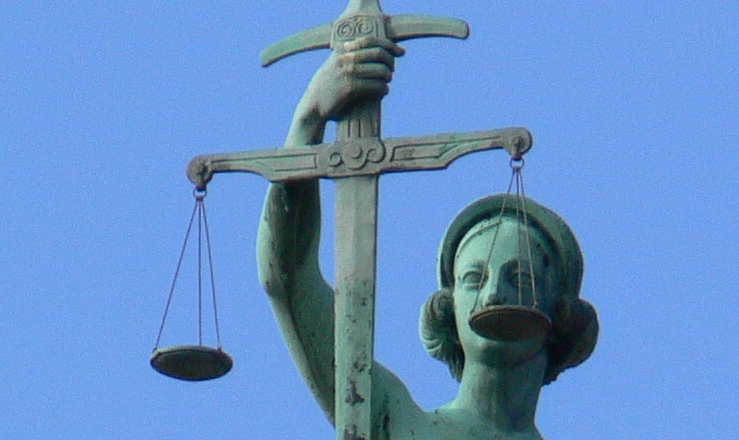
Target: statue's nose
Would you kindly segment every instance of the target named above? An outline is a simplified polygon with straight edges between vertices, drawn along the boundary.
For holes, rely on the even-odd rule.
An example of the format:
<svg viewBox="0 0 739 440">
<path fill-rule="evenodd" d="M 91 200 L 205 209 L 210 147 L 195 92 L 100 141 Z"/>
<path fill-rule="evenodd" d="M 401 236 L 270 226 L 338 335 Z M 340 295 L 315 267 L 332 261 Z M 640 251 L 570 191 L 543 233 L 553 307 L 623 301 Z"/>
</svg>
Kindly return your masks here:
<svg viewBox="0 0 739 440">
<path fill-rule="evenodd" d="M 484 287 L 481 292 L 482 297 L 480 302 L 482 307 L 497 306 L 504 305 L 509 303 L 509 299 L 499 288 L 497 280 L 490 280 Z"/>
</svg>

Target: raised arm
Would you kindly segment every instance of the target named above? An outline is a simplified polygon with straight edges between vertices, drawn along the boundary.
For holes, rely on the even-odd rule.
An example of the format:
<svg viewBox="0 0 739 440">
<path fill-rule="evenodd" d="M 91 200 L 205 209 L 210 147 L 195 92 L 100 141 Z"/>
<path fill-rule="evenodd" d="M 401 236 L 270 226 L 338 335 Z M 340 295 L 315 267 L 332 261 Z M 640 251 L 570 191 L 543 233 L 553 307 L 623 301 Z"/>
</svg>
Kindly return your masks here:
<svg viewBox="0 0 739 440">
<path fill-rule="evenodd" d="M 334 326 L 333 291 L 321 275 L 318 258 L 321 218 L 318 180 L 305 180 L 270 186 L 264 205 L 258 238 L 258 259 L 260 280 L 271 301 L 279 324 L 294 359 L 305 380 L 328 417 L 333 421 L 334 407 Z M 394 66 L 394 58 L 403 54 L 403 50 L 388 39 L 365 38 L 347 44 L 343 53 L 334 51 L 313 78 L 296 109 L 285 147 L 321 143 L 327 121 L 340 118 L 345 108 L 357 99 L 386 95 Z"/>
<path fill-rule="evenodd" d="M 333 412 L 333 291 L 322 277 L 318 263 L 318 252 L 320 241 L 320 222 L 321 218 L 318 180 L 296 182 L 272 184 L 265 199 L 258 235 L 258 263 L 260 282 L 267 293 L 274 309 L 275 315 L 293 357 L 304 379 L 329 417 Z M 308 128 L 300 127 L 295 136 L 288 136 L 288 147 L 291 139 L 303 138 L 308 141 L 303 144 L 320 142 L 320 138 L 310 133 Z"/>
</svg>

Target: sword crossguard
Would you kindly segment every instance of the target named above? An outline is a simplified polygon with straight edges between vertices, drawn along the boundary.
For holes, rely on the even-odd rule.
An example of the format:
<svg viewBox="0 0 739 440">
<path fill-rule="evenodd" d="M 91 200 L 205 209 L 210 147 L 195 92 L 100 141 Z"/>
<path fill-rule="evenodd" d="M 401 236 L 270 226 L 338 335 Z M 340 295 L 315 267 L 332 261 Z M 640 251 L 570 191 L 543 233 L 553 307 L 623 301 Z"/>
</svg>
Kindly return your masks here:
<svg viewBox="0 0 739 440">
<path fill-rule="evenodd" d="M 390 39 L 396 42 L 410 39 L 435 36 L 465 39 L 469 34 L 469 25 L 461 19 L 423 15 L 385 15 L 380 8 L 378 0 L 353 0 L 341 16 L 332 23 L 304 30 L 266 48 L 260 55 L 261 64 L 265 67 L 291 55 L 307 51 L 325 48 L 337 49 L 343 43 L 367 36 L 373 36 Z"/>
</svg>

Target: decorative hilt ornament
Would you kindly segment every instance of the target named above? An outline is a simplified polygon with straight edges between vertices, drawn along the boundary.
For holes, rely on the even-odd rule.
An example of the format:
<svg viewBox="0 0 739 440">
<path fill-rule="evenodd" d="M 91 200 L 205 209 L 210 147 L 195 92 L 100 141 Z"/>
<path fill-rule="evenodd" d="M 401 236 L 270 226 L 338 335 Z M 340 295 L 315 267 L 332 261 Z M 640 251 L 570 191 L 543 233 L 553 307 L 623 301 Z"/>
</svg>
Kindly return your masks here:
<svg viewBox="0 0 739 440">
<path fill-rule="evenodd" d="M 423 15 L 405 15 L 387 16 L 382 11 L 378 0 L 351 0 L 347 8 L 333 23 L 311 28 L 293 35 L 265 49 L 260 56 L 262 65 L 266 67 L 284 58 L 297 53 L 324 48 L 341 49 L 341 44 L 366 36 L 373 36 L 390 39 L 396 42 L 416 38 L 435 36 L 443 36 L 465 39 L 469 34 L 469 26 L 463 21 L 458 19 Z"/>
</svg>

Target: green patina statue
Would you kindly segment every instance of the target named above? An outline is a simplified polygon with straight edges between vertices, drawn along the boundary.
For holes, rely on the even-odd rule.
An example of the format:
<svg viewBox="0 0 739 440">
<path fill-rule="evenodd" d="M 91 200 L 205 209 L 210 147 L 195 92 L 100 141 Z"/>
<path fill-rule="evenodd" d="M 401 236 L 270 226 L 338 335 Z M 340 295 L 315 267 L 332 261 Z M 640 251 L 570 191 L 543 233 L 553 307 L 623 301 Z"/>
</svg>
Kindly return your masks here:
<svg viewBox="0 0 739 440">
<path fill-rule="evenodd" d="M 542 439 L 533 421 L 541 386 L 554 380 L 561 371 L 585 361 L 595 347 L 599 323 L 593 307 L 578 298 L 583 268 L 581 251 L 569 227 L 556 214 L 526 198 L 516 198 L 523 203 L 506 205 L 507 196 L 494 196 L 474 202 L 454 219 L 443 240 L 439 258 L 439 288 L 422 307 L 420 334 L 428 353 L 446 363 L 461 385 L 456 399 L 436 410 L 426 413 L 414 402 L 402 381 L 373 359 L 378 180 L 381 173 L 441 169 L 460 156 L 482 150 L 506 149 L 516 163 L 533 145 L 527 129 L 516 127 L 486 131 L 388 139 L 381 138 L 380 106 L 394 71 L 395 59 L 405 52 L 396 42 L 412 38 L 439 36 L 466 38 L 470 29 L 462 20 L 422 15 L 385 15 L 377 0 L 350 0 L 347 8 L 333 23 L 308 29 L 265 49 L 261 62 L 266 66 L 294 53 L 330 46 L 332 53 L 315 75 L 297 106 L 284 149 L 270 149 L 197 156 L 188 165 L 188 178 L 202 191 L 217 172 L 249 172 L 259 174 L 272 182 L 264 206 L 258 244 L 259 275 L 299 370 L 336 429 L 338 440 L 463 439 Z M 323 279 L 319 266 L 320 223 L 319 178 L 333 179 L 336 185 L 336 279 L 333 288 Z M 225 356 L 218 350 L 168 350 L 158 366 L 168 359 L 217 361 Z M 336 143 L 322 143 L 327 123 L 337 121 Z"/>
<path fill-rule="evenodd" d="M 448 364 L 453 376 L 461 382 L 458 397 L 435 411 L 425 412 L 415 403 L 404 384 L 393 373 L 372 359 L 370 342 L 369 359 L 351 361 L 356 372 L 370 372 L 369 391 L 361 391 L 350 375 L 348 393 L 337 396 L 337 346 L 356 342 L 339 340 L 334 302 L 344 301 L 347 292 L 332 288 L 321 275 L 318 258 L 321 216 L 318 178 L 312 177 L 273 182 L 266 197 L 259 233 L 258 250 L 259 274 L 295 362 L 321 407 L 333 422 L 343 408 L 368 404 L 371 439 L 542 439 L 533 421 L 540 389 L 565 369 L 581 364 L 592 352 L 597 341 L 598 323 L 594 307 L 578 298 L 583 270 L 582 254 L 571 230 L 558 215 L 529 199 L 525 204 L 528 221 L 522 226 L 513 206 L 504 208 L 504 196 L 493 196 L 473 202 L 455 218 L 443 239 L 439 257 L 439 288 L 421 308 L 420 334 L 428 353 Z M 315 75 L 297 107 L 286 142 L 286 152 L 308 151 L 303 146 L 321 144 L 328 120 L 345 121 L 347 112 L 354 111 L 357 102 L 379 102 L 388 91 L 396 58 L 405 52 L 389 38 L 370 36 L 352 40 L 333 52 Z M 522 304 L 536 309 L 552 321 L 546 334 L 516 341 L 482 337 L 470 328 L 469 319 L 478 302 L 495 305 L 515 303 L 521 283 L 537 284 L 538 300 Z M 356 230 L 350 231 L 358 247 L 367 247 L 374 256 L 374 236 L 364 237 Z M 195 183 L 217 160 L 199 161 L 191 174 Z M 336 438 L 355 439 L 365 438 L 343 424 L 345 430 Z M 520 245 L 523 234 L 530 243 L 531 252 L 525 252 Z M 337 274 L 337 285 L 344 283 L 349 275 Z M 489 254 L 495 236 L 495 253 Z M 345 233 L 338 224 L 337 234 Z"/>
</svg>

